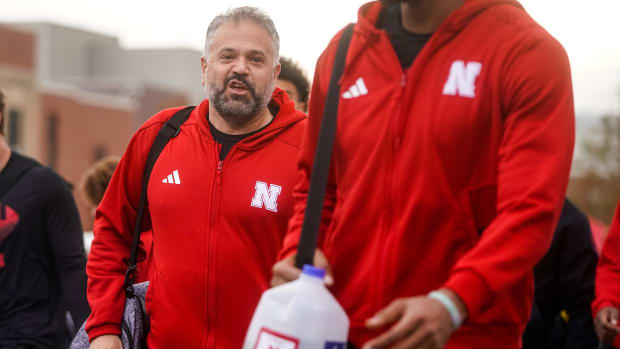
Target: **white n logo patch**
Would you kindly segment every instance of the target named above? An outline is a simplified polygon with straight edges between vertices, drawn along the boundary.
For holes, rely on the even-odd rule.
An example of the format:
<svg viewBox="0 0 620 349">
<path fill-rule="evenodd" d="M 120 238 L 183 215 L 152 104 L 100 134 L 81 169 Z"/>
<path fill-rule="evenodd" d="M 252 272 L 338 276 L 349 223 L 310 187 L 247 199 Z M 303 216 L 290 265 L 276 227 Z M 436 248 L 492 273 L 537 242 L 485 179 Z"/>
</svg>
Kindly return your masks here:
<svg viewBox="0 0 620 349">
<path fill-rule="evenodd" d="M 443 95 L 450 95 L 454 96 L 457 95 L 462 97 L 473 98 L 475 97 L 475 82 L 481 71 L 482 65 L 480 62 L 469 62 L 465 65 L 464 61 L 458 60 L 452 63 L 449 76 L 443 90 Z"/>
<path fill-rule="evenodd" d="M 255 194 L 251 202 L 251 206 L 259 208 L 262 208 L 264 204 L 266 210 L 277 212 L 277 199 L 279 194 L 281 193 L 282 187 L 278 185 L 272 184 L 268 186 L 265 182 L 257 181 L 255 187 Z"/>
</svg>

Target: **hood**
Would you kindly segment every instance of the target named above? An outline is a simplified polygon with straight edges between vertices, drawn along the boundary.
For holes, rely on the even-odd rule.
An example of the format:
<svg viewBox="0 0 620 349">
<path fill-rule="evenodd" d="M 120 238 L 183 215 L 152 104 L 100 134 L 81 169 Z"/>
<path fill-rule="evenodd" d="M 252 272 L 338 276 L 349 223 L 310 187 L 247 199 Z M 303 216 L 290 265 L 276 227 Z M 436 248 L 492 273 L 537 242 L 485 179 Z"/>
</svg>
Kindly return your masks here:
<svg viewBox="0 0 620 349">
<path fill-rule="evenodd" d="M 279 111 L 269 126 L 257 133 L 244 139 L 237 144 L 238 149 L 251 150 L 261 146 L 265 143 L 279 136 L 280 134 L 299 122 L 306 119 L 306 114 L 295 109 L 294 103 L 288 96 L 284 90 L 276 87 L 273 93 L 269 104 L 276 107 Z M 209 102 L 206 98 L 196 109 L 199 115 L 204 115 L 205 119 L 207 117 L 209 108 Z M 209 126 L 204 118 L 207 130 Z M 208 132 L 210 138 L 210 132 Z"/>
<path fill-rule="evenodd" d="M 427 46 L 439 47 L 443 43 L 451 39 L 481 13 L 493 6 L 506 4 L 518 7 L 523 8 L 521 4 L 515 0 L 465 0 L 463 5 L 451 13 L 442 23 L 437 29 Z M 354 30 L 356 34 L 366 38 L 363 40 L 353 40 L 349 52 L 347 59 L 348 66 L 364 48 L 367 44 L 377 40 L 382 31 L 374 26 L 384 6 L 378 1 L 373 1 L 361 6 L 358 12 L 358 21 Z"/>
<path fill-rule="evenodd" d="M 463 5 L 450 14 L 439 27 L 437 31 L 444 30 L 460 30 L 479 14 L 490 7 L 502 4 L 508 4 L 522 8 L 522 6 L 517 0 L 465 0 Z M 377 31 L 375 24 L 383 7 L 379 1 L 373 1 L 364 5 L 359 9 L 358 16 L 358 23 L 362 33 Z"/>
</svg>

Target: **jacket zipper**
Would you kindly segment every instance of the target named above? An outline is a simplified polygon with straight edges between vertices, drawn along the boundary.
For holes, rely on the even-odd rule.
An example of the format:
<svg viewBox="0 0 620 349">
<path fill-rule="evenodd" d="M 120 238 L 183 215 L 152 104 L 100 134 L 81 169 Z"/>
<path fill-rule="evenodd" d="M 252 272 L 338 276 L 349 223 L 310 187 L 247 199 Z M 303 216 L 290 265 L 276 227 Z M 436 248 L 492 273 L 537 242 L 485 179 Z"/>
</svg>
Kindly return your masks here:
<svg viewBox="0 0 620 349">
<path fill-rule="evenodd" d="M 383 230 L 385 235 L 381 257 L 381 273 L 380 292 L 379 297 L 380 307 L 384 306 L 386 301 L 391 301 L 388 298 L 386 286 L 388 284 L 390 272 L 390 266 L 388 262 L 389 253 L 393 236 L 393 226 L 395 205 L 393 200 L 394 196 L 392 192 L 393 188 L 393 177 L 396 155 L 402 142 L 402 130 L 399 130 L 399 126 L 402 124 L 403 114 L 403 108 L 402 103 L 404 98 L 407 79 L 405 71 L 401 74 L 400 89 L 400 94 L 397 103 L 397 108 L 396 117 L 392 121 L 392 129 L 394 137 L 389 150 L 389 164 L 386 175 L 386 207 L 385 222 L 383 226 Z"/>
<path fill-rule="evenodd" d="M 217 164 L 214 183 L 211 192 L 211 198 L 210 217 L 206 250 L 207 260 L 206 271 L 207 275 L 206 280 L 206 291 L 207 303 L 206 315 L 207 319 L 205 329 L 205 334 L 206 338 L 205 345 L 206 348 L 215 348 L 213 334 L 211 327 L 215 322 L 215 279 L 216 277 L 215 272 L 216 268 L 215 264 L 216 256 L 216 238 L 217 220 L 219 213 L 219 208 L 221 188 L 221 181 L 223 170 L 223 165 L 224 161 L 219 159 L 219 147 L 216 143 L 215 148 L 215 155 L 217 160 Z"/>
<path fill-rule="evenodd" d="M 220 200 L 222 187 L 223 165 L 230 160 L 238 145 L 236 144 L 232 146 L 224 160 L 219 160 L 219 153 L 220 149 L 216 143 L 215 152 L 216 159 L 218 159 L 212 193 L 212 202 L 210 220 L 210 225 L 207 248 L 206 252 L 208 256 L 207 273 L 207 324 L 205 333 L 207 334 L 206 347 L 211 349 L 216 347 L 213 332 L 209 330 L 209 326 L 215 323 L 215 283 L 216 277 L 215 273 L 216 247 L 217 231 L 216 233 L 217 221 L 219 216 Z"/>
</svg>

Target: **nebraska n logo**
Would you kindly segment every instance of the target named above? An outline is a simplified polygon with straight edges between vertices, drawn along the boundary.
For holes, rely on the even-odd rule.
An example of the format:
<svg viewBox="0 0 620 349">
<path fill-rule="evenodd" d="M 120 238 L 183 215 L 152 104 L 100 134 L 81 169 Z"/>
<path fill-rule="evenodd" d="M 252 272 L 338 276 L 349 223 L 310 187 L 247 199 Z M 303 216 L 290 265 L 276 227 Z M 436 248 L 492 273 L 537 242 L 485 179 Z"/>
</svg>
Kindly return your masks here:
<svg viewBox="0 0 620 349">
<path fill-rule="evenodd" d="M 257 181 L 255 187 L 255 193 L 253 199 L 252 197 L 251 206 L 259 208 L 262 208 L 264 204 L 266 210 L 277 212 L 277 199 L 279 194 L 281 193 L 282 187 L 278 185 L 272 184 L 268 186 L 265 182 Z"/>
<path fill-rule="evenodd" d="M 462 97 L 473 98 L 475 97 L 475 82 L 481 71 L 482 65 L 480 62 L 469 62 L 466 64 L 461 60 L 457 60 L 452 63 L 449 76 L 443 90 L 443 95 L 450 95 L 454 96 L 457 95 Z"/>
</svg>

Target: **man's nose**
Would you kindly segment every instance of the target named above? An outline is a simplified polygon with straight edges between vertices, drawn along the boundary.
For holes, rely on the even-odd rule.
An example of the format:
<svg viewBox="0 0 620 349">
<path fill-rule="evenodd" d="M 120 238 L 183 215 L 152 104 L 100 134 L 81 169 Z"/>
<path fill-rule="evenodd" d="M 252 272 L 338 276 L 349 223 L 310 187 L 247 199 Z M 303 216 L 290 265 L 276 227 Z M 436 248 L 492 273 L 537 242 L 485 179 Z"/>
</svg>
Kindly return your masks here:
<svg viewBox="0 0 620 349">
<path fill-rule="evenodd" d="M 244 58 L 239 58 L 235 63 L 232 69 L 232 71 L 241 75 L 248 75 L 249 73 L 249 66 L 247 60 Z"/>
</svg>

